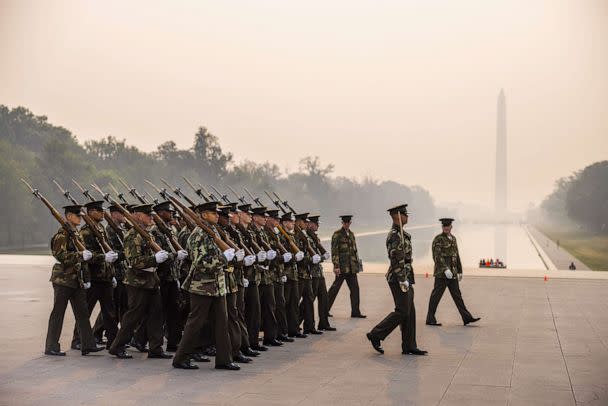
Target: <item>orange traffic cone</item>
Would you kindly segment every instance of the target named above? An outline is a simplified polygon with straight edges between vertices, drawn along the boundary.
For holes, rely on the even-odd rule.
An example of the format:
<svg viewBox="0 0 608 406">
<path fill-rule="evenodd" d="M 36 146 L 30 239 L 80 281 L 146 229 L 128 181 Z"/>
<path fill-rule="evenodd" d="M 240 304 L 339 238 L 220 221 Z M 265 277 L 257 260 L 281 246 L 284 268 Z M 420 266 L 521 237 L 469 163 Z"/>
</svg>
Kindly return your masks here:
<svg viewBox="0 0 608 406">
<path fill-rule="evenodd" d="M 429 277 L 428 272 L 425 273 L 425 274 L 426 279 L 427 278 Z"/>
<path fill-rule="evenodd" d="M 544 281 L 547 282 L 548 280 L 548 278 L 546 274 L 544 277 Z"/>
</svg>

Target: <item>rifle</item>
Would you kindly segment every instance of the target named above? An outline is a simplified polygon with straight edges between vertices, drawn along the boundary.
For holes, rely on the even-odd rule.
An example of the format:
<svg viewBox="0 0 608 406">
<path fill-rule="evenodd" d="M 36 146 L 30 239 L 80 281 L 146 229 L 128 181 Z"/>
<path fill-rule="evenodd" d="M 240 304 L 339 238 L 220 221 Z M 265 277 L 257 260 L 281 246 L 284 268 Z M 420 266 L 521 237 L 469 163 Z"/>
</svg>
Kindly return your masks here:
<svg viewBox="0 0 608 406">
<path fill-rule="evenodd" d="M 268 192 L 264 191 L 273 203 L 278 208 L 285 214 L 290 212 L 295 215 L 295 210 L 289 205 L 287 201 L 281 201 L 280 197 L 274 192 L 273 193 L 277 200 L 272 199 Z M 306 239 L 306 250 L 310 256 L 317 254 L 310 244 L 307 237 Z M 303 233 L 305 232 L 296 224 L 294 224 L 295 231 Z M 283 205 L 285 205 L 290 211 L 288 212 Z M 285 236 L 291 237 L 291 235 L 284 233 Z M 290 245 L 294 241 L 290 241 Z M 278 229 L 281 230 L 281 228 Z"/>
<path fill-rule="evenodd" d="M 175 252 L 179 251 L 183 249 L 177 240 L 169 227 L 161 217 L 156 213 L 152 211 L 152 216 L 154 221 L 158 228 L 168 241 Z M 133 196 L 139 200 L 143 204 L 147 204 L 147 200 L 137 191 L 135 187 L 131 186 L 131 188 L 124 180 L 120 179 L 119 180 L 128 191 Z"/>
<path fill-rule="evenodd" d="M 192 188 L 196 195 L 197 195 L 206 202 L 207 202 L 211 201 L 205 196 L 200 188 L 197 189 L 190 181 L 189 179 L 184 176 L 182 176 L 182 177 L 188 185 Z"/>
<path fill-rule="evenodd" d="M 38 189 L 34 189 L 28 182 L 21 178 L 20 180 L 25 184 L 35 197 L 42 201 L 45 206 L 49 209 L 52 215 L 67 233 L 72 242 L 75 247 L 80 253 L 86 250 L 86 248 L 82 241 L 76 236 L 78 232 L 76 228 L 66 221 L 61 215 L 45 197 L 40 193 Z M 78 276 L 79 283 L 82 288 L 84 285 L 84 276 L 83 271 L 81 266 L 80 272 Z"/>
<path fill-rule="evenodd" d="M 212 201 L 218 201 L 217 197 L 203 186 L 203 185 L 199 183 L 199 185 L 211 200 Z"/>
<path fill-rule="evenodd" d="M 155 252 L 161 251 L 162 249 L 158 244 L 152 237 L 139 223 L 127 209 L 120 203 L 119 203 L 108 194 L 110 193 L 105 193 L 96 185 L 92 185 L 103 197 L 107 202 L 116 206 L 130 223 L 137 233 L 141 235 Z"/>
<path fill-rule="evenodd" d="M 231 203 L 228 198 L 226 194 L 222 194 L 215 186 L 211 185 L 210 186 L 217 194 L 218 192 L 218 196 L 220 196 L 220 201 L 223 201 L 228 204 Z"/>
<path fill-rule="evenodd" d="M 234 194 L 238 201 L 239 201 L 243 204 L 246 204 L 246 202 L 244 198 L 244 196 L 239 196 L 236 192 L 232 187 L 228 185 L 228 189 Z"/>
<path fill-rule="evenodd" d="M 124 244 L 121 237 L 123 233 L 123 231 L 115 222 L 107 211 L 104 211 L 104 218 L 108 224 L 114 231 L 116 234 L 121 247 L 124 248 Z M 96 200 L 90 193 L 89 190 L 83 188 L 76 180 L 72 179 L 72 182 L 80 189 L 84 196 L 88 198 L 92 202 Z"/>
<path fill-rule="evenodd" d="M 188 196 L 184 195 L 180 188 L 176 187 L 172 187 L 166 180 L 161 178 L 161 182 L 162 182 L 170 189 L 172 189 L 175 194 L 180 197 L 184 199 L 192 206 L 196 206 L 196 203 L 191 199 Z"/>
<path fill-rule="evenodd" d="M 230 248 L 236 248 L 233 242 L 231 247 L 228 242 L 223 241 L 214 230 L 205 224 L 202 220 L 193 210 L 186 206 L 178 199 L 171 195 L 164 189 L 163 192 L 167 198 L 177 206 L 178 206 L 182 209 L 184 213 L 191 217 L 195 224 L 212 237 L 214 241 L 223 252 Z M 145 180 L 146 184 L 147 183 L 152 187 L 160 194 L 161 190 L 151 182 L 149 180 Z"/>
<path fill-rule="evenodd" d="M 96 223 L 92 220 L 88 214 L 83 213 L 82 216 L 85 222 L 89 227 L 94 236 L 96 241 L 104 253 L 112 251 L 111 247 L 104 237 L 99 231 Z M 58 188 L 66 199 L 70 202 L 75 205 L 80 205 L 80 203 L 72 196 L 68 190 L 63 189 L 57 181 L 53 179 L 53 182 Z"/>
<path fill-rule="evenodd" d="M 179 215 L 181 216 L 189 230 L 192 231 L 196 226 L 196 225 L 193 219 L 181 210 L 178 206 L 174 205 L 174 208 Z M 166 200 L 170 200 L 167 195 L 166 190 L 162 189 L 164 190 L 157 190 L 161 197 Z"/>
</svg>

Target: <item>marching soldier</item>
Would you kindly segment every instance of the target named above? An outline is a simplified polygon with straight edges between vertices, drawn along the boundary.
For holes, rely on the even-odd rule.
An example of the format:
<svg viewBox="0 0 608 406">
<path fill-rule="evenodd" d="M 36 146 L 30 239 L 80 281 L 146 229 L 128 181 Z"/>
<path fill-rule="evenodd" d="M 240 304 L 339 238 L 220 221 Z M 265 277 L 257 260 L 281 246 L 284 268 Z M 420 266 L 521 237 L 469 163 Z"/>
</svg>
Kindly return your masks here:
<svg viewBox="0 0 608 406">
<path fill-rule="evenodd" d="M 352 215 L 344 215 L 340 217 L 342 221 L 342 227 L 333 233 L 331 244 L 331 255 L 334 269 L 335 279 L 328 293 L 328 312 L 329 312 L 344 281 L 346 282 L 350 291 L 351 313 L 351 317 L 356 318 L 365 318 L 366 316 L 361 313 L 359 305 L 360 303 L 360 296 L 357 275 L 359 271 L 360 264 L 356 242 L 354 233 L 350 229 L 352 222 Z"/>
<path fill-rule="evenodd" d="M 155 253 L 144 238 L 137 232 L 135 228 L 131 228 L 127 233 L 124 240 L 125 256 L 129 266 L 125 274 L 124 283 L 127 287 L 128 303 L 128 310 L 123 316 L 120 329 L 110 348 L 109 353 L 123 359 L 133 358 L 125 351 L 125 346 L 131 338 L 135 329 L 143 319 L 147 321 L 139 327 L 146 329 L 150 347 L 147 358 L 161 358 L 168 359 L 173 357 L 163 351 L 162 310 L 162 301 L 160 293 L 160 280 L 156 271 L 158 265 L 169 259 L 169 253 L 163 249 Z M 142 228 L 149 230 L 153 223 L 151 215 L 152 205 L 143 203 L 132 208 L 134 218 Z"/>
<path fill-rule="evenodd" d="M 444 292 L 447 287 L 458 310 L 465 326 L 481 320 L 472 316 L 465 306 L 459 286 L 459 283 L 463 278 L 462 266 L 458 250 L 456 237 L 451 234 L 453 218 L 442 218 L 438 220 L 442 223 L 442 233 L 436 236 L 432 243 L 432 252 L 434 263 L 434 287 L 429 300 L 429 304 L 426 322 L 427 325 L 436 326 L 442 326 L 437 321 L 435 317 L 436 310 Z"/>
<path fill-rule="evenodd" d="M 45 346 L 45 355 L 63 356 L 67 354 L 61 351 L 59 341 L 68 302 L 70 302 L 81 337 L 81 351 L 82 355 L 103 350 L 103 347 L 97 347 L 92 332 L 89 320 L 85 290 L 91 288 L 90 276 L 87 265 L 87 261 L 91 260 L 93 256 L 90 250 L 78 251 L 69 233 L 62 226 L 51 240 L 52 255 L 57 261 L 53 267 L 50 280 L 53 286 L 54 294 L 53 308 L 50 314 Z M 64 213 L 67 223 L 75 229 L 81 222 L 81 205 L 70 205 L 64 207 Z M 84 246 L 84 242 L 78 232 L 74 231 L 73 238 L 77 238 Z"/>
<path fill-rule="evenodd" d="M 317 301 L 317 305 L 319 318 L 318 329 L 328 331 L 336 331 L 336 328 L 331 326 L 328 319 L 328 294 L 325 279 L 323 273 L 323 269 L 321 264 L 313 265 L 313 277 L 312 281 L 313 289 L 313 294 Z M 319 215 L 308 216 L 307 227 L 307 233 L 312 241 L 313 247 L 315 251 L 320 253 L 325 261 L 326 260 L 330 259 L 331 255 L 325 249 L 316 233 L 319 227 Z"/>
<path fill-rule="evenodd" d="M 284 272 L 286 277 L 286 281 L 284 285 L 285 305 L 288 331 L 288 337 L 293 338 L 305 338 L 308 336 L 298 331 L 298 327 L 300 322 L 299 310 L 298 306 L 300 297 L 298 270 L 298 264 L 304 259 L 304 253 L 300 250 L 288 261 L 284 265 Z M 295 243 L 295 235 L 294 231 L 295 223 L 295 219 L 292 213 L 286 213 L 281 218 L 281 225 L 285 231 Z M 286 236 L 280 235 L 280 241 L 285 246 L 290 246 Z"/>
<path fill-rule="evenodd" d="M 299 312 L 300 320 L 303 320 L 303 333 L 308 334 L 319 335 L 323 333 L 315 328 L 314 315 L 314 302 L 312 280 L 312 266 L 316 265 L 320 262 L 321 258 L 317 253 L 311 255 L 308 249 L 310 245 L 310 240 L 304 230 L 306 229 L 306 220 L 309 213 L 300 213 L 295 215 L 296 225 L 299 228 L 295 235 L 295 243 L 304 254 L 304 258 L 298 264 L 298 282 L 300 301 L 300 310 Z"/>
<path fill-rule="evenodd" d="M 412 253 L 411 236 L 402 229 L 408 220 L 407 203 L 388 210 L 393 222 L 387 237 L 386 244 L 390 265 L 386 276 L 395 304 L 395 310 L 388 315 L 366 335 L 375 350 L 382 354 L 385 353 L 380 343 L 399 325 L 401 329 L 402 341 L 402 354 L 426 355 L 427 351 L 421 350 L 417 347 L 416 338 L 416 321 L 414 301 L 414 291 L 413 286 L 415 281 L 412 266 Z"/>
<path fill-rule="evenodd" d="M 216 348 L 215 369 L 240 370 L 239 365 L 233 362 L 231 345 L 228 330 L 228 318 L 226 302 L 226 288 L 225 269 L 227 264 L 234 259 L 235 250 L 231 248 L 223 252 L 218 247 L 212 237 L 198 226 L 189 238 L 187 247 L 192 257 L 192 266 L 189 274 L 184 283 L 183 289 L 190 292 L 190 302 L 191 310 L 185 326 L 182 339 L 179 345 L 173 361 L 173 367 L 181 369 L 198 369 L 197 365 L 191 363 L 191 356 L 200 342 L 201 329 L 209 316 L 213 314 Z M 218 223 L 218 202 L 206 202 L 195 207 L 201 216 L 203 222 L 211 226 Z"/>
<path fill-rule="evenodd" d="M 113 297 L 113 289 L 117 284 L 112 263 L 118 259 L 118 254 L 113 251 L 104 252 L 100 243 L 87 223 L 80 230 L 80 234 L 84 242 L 86 247 L 94 256 L 87 262 L 91 278 L 91 287 L 86 291 L 87 303 L 87 308 L 90 315 L 98 301 L 100 303 L 102 319 L 108 340 L 107 347 L 114 339 L 118 329 Z M 103 201 L 93 201 L 84 205 L 87 211 L 87 215 L 91 218 L 92 222 L 103 239 L 107 242 L 105 231 L 101 224 L 104 215 Z M 81 348 L 77 324 L 74 328 L 71 349 L 79 349 Z"/>
</svg>

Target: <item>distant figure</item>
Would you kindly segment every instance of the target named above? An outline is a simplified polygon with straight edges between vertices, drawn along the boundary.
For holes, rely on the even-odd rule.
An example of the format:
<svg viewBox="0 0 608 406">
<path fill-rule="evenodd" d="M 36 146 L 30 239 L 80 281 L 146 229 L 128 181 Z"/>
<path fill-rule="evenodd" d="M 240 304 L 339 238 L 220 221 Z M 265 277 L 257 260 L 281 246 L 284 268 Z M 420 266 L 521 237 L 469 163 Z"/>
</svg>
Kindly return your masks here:
<svg viewBox="0 0 608 406">
<path fill-rule="evenodd" d="M 572 263 L 569 265 L 569 270 L 576 270 L 576 266 L 575 266 L 574 262 L 570 262 Z"/>
<path fill-rule="evenodd" d="M 483 267 L 484 265 L 484 259 L 480 259 L 479 264 L 480 267 Z"/>
<path fill-rule="evenodd" d="M 490 266 L 493 266 L 494 264 L 494 263 L 493 259 L 490 259 Z"/>
</svg>

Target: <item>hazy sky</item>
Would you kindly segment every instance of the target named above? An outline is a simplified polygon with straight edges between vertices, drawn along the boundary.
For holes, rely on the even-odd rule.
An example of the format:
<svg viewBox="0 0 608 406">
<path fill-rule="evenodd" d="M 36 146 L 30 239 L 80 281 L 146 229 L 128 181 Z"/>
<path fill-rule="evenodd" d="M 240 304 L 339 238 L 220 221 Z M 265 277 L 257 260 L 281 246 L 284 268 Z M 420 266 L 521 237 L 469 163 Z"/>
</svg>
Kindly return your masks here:
<svg viewBox="0 0 608 406">
<path fill-rule="evenodd" d="M 337 175 L 386 179 L 427 187 L 439 203 L 461 201 L 493 206 L 496 109 L 496 99 L 501 87 L 506 90 L 510 207 L 519 209 L 551 192 L 554 179 L 601 159 L 608 159 L 608 0 L 444 1 L 173 1 L 0 1 L 0 104 L 26 107 L 73 131 L 81 140 L 113 135 L 150 152 L 165 140 L 174 139 L 180 147 L 190 147 L 196 127 L 203 124 L 219 137 L 223 148 L 234 153 L 236 160 L 271 161 L 294 172 L 301 156 L 319 155 L 324 163 L 335 163 Z"/>
</svg>

